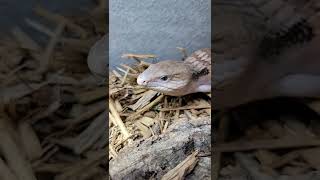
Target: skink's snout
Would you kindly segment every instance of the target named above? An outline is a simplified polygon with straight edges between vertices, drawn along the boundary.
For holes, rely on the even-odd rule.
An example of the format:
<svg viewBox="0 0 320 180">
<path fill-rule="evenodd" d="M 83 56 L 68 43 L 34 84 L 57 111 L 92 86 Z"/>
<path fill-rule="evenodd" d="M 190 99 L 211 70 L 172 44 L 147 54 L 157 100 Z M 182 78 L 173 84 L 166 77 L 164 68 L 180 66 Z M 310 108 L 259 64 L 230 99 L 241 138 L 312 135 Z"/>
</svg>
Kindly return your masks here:
<svg viewBox="0 0 320 180">
<path fill-rule="evenodd" d="M 137 84 L 139 85 L 146 86 L 147 85 L 147 81 L 146 78 L 145 78 L 140 74 L 137 78 Z"/>
</svg>

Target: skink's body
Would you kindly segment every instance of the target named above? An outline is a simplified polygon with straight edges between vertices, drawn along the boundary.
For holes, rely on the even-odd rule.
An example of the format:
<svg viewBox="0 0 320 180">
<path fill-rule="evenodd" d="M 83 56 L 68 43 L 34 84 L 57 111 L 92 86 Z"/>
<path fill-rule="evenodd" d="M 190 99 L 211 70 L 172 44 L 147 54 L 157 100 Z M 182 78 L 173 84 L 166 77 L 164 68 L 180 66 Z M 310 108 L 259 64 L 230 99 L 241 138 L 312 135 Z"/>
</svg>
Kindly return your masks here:
<svg viewBox="0 0 320 180">
<path fill-rule="evenodd" d="M 183 61 L 173 61 L 169 60 L 150 65 L 144 72 L 139 75 L 137 79 L 137 83 L 146 87 L 163 93 L 168 95 L 175 96 L 180 96 L 192 93 L 199 92 L 211 92 L 211 49 L 206 48 L 196 51 L 188 57 Z"/>
</svg>

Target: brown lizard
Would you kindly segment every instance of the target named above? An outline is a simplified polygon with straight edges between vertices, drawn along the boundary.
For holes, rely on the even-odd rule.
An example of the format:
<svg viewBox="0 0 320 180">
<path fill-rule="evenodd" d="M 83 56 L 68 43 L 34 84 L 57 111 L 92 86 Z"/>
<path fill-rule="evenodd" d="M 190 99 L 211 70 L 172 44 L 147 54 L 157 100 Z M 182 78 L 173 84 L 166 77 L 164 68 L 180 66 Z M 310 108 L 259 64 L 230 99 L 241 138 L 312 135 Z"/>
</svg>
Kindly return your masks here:
<svg viewBox="0 0 320 180">
<path fill-rule="evenodd" d="M 161 92 L 167 95 L 176 96 L 181 96 L 197 92 L 211 92 L 211 49 L 205 48 L 196 51 L 193 53 L 183 61 L 178 61 L 168 60 L 159 62 L 155 64 L 151 64 L 144 72 L 139 75 L 137 79 L 137 83 L 150 89 Z"/>
<path fill-rule="evenodd" d="M 251 1 L 252 3 L 247 3 L 249 1 L 239 0 L 231 5 L 216 5 L 214 11 L 214 17 L 215 27 L 213 30 L 213 48 L 215 63 L 213 70 L 213 80 L 219 79 L 220 84 L 212 83 L 214 104 L 216 108 L 227 107 L 232 107 L 254 101 L 282 96 L 291 97 L 320 97 L 320 63 L 319 59 L 320 55 L 319 47 L 320 43 L 319 30 L 319 13 L 312 9 L 311 1 L 299 1 L 304 6 L 295 5 L 298 1 L 268 0 Z M 252 4 L 252 8 L 248 6 Z"/>
</svg>

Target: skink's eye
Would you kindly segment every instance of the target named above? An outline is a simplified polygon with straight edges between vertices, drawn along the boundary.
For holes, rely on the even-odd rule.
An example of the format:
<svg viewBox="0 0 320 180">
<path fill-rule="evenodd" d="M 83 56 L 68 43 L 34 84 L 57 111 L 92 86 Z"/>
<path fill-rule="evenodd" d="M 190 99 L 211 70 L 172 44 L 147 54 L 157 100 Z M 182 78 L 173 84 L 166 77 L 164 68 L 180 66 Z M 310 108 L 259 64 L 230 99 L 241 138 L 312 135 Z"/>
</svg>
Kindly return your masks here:
<svg viewBox="0 0 320 180">
<path fill-rule="evenodd" d="M 163 81 L 166 81 L 168 78 L 168 76 L 163 76 L 159 78 Z"/>
</svg>

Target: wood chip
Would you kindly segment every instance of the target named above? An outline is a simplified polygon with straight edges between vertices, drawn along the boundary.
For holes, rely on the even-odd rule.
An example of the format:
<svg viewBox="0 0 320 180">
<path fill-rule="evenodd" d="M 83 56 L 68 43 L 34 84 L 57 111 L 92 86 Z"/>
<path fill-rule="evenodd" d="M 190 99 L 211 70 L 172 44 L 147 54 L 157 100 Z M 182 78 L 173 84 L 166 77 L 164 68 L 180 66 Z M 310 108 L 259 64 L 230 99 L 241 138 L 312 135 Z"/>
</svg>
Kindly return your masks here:
<svg viewBox="0 0 320 180">
<path fill-rule="evenodd" d="M 106 97 L 107 96 L 107 92 L 105 88 L 106 87 L 102 87 L 100 88 L 96 88 L 92 90 L 86 92 L 80 93 L 82 94 L 77 94 L 76 97 L 80 103 L 85 104 L 91 103 L 92 102 Z"/>
<path fill-rule="evenodd" d="M 183 161 L 176 166 L 176 167 L 165 174 L 161 179 L 162 180 L 183 180 L 187 174 L 189 174 L 193 169 L 196 165 L 198 161 L 197 154 L 198 156 L 199 151 L 195 151 L 190 155 Z"/>
<path fill-rule="evenodd" d="M 18 41 L 21 47 L 22 48 L 33 51 L 37 51 L 41 50 L 40 46 L 28 35 L 20 28 L 19 27 L 15 27 L 12 31 L 12 33 L 17 41 Z"/>
<path fill-rule="evenodd" d="M 162 95 L 159 96 L 153 101 L 146 106 L 134 113 L 127 118 L 127 120 L 131 120 L 135 118 L 139 115 L 143 113 L 151 108 L 155 105 L 157 104 L 163 99 L 164 95 L 160 94 Z"/>
<path fill-rule="evenodd" d="M 111 113 L 109 113 L 109 116 L 113 123 L 117 125 L 120 129 L 122 133 L 124 136 L 124 138 L 129 138 L 131 135 L 128 131 L 123 122 L 121 118 L 120 117 L 120 116 L 115 107 L 114 102 L 110 97 L 109 102 L 109 108 Z"/>
<path fill-rule="evenodd" d="M 124 54 L 120 57 L 124 58 L 128 58 L 141 59 L 156 58 L 156 56 L 151 54 Z"/>
<path fill-rule="evenodd" d="M 158 93 L 158 92 L 151 90 L 149 90 L 145 92 L 141 95 L 141 97 L 135 104 L 128 106 L 130 108 L 135 111 L 136 110 L 140 109 L 144 107 L 149 104 L 151 99 L 155 97 Z"/>
<path fill-rule="evenodd" d="M 278 149 L 293 148 L 304 147 L 319 146 L 320 144 L 320 140 L 318 139 L 302 139 L 297 137 L 295 137 L 290 138 L 270 140 L 265 140 L 245 141 L 234 142 L 221 144 L 217 144 L 215 148 L 216 151 L 221 152 L 230 152 L 243 151 L 247 151 L 261 149 Z M 296 140 L 292 142 L 292 138 Z"/>
</svg>

